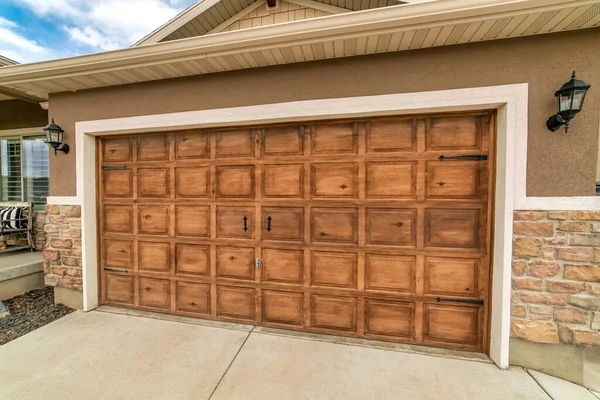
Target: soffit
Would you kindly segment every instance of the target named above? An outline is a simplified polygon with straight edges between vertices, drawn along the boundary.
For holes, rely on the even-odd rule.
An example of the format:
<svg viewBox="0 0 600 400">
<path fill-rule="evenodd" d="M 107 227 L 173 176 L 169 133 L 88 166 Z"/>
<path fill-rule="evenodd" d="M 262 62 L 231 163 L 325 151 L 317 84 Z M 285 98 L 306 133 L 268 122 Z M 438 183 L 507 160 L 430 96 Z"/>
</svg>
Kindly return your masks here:
<svg viewBox="0 0 600 400">
<path fill-rule="evenodd" d="M 559 32 L 600 26 L 600 3 L 596 0 L 516 0 L 503 2 L 487 0 L 450 0 L 431 3 L 383 8 L 229 32 L 73 58 L 26 65 L 0 68 L 0 84 L 24 91 L 41 91 L 45 93 L 63 92 L 157 80 L 240 69 L 361 55 L 401 51 Z"/>
</svg>

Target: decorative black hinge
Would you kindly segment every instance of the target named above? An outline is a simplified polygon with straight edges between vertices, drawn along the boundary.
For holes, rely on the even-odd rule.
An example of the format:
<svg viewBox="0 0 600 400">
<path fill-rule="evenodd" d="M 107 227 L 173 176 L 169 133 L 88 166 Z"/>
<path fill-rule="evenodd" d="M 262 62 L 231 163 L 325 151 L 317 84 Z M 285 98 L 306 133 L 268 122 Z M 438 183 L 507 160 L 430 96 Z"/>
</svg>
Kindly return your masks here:
<svg viewBox="0 0 600 400">
<path fill-rule="evenodd" d="M 121 166 L 102 166 L 102 170 L 126 170 L 127 168 L 126 164 Z"/>
<path fill-rule="evenodd" d="M 243 217 L 244 225 L 243 230 L 246 232 L 248 230 L 247 226 L 247 222 L 248 218 L 245 216 Z"/>
<path fill-rule="evenodd" d="M 434 299 L 438 302 L 454 302 L 471 304 L 482 305 L 484 304 L 484 300 L 476 299 L 466 299 L 446 298 L 437 297 Z"/>
<path fill-rule="evenodd" d="M 103 270 L 106 272 L 119 273 L 123 273 L 128 274 L 128 271 L 126 270 L 117 269 L 104 267 Z"/>
<path fill-rule="evenodd" d="M 465 155 L 463 156 L 441 156 L 437 159 L 440 161 L 453 160 L 462 160 L 475 161 L 479 161 L 488 160 L 488 156 L 486 155 Z"/>
<path fill-rule="evenodd" d="M 267 222 L 268 222 L 267 227 L 267 231 L 270 232 L 271 230 L 271 224 L 272 218 L 269 216 L 268 215 Z"/>
</svg>

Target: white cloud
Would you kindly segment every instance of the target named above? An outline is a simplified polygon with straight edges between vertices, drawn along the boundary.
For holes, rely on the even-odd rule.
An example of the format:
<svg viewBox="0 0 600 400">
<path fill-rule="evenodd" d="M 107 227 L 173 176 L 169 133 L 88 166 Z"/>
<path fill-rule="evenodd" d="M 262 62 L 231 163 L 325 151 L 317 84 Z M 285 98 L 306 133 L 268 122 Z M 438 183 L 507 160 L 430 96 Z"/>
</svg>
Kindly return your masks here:
<svg viewBox="0 0 600 400">
<path fill-rule="evenodd" d="M 47 58 L 49 51 L 34 40 L 27 39 L 21 32 L 22 28 L 13 21 L 7 20 L 6 18 L 0 17 L 0 53 L 4 56 L 19 62 L 32 62 L 41 60 Z"/>
</svg>

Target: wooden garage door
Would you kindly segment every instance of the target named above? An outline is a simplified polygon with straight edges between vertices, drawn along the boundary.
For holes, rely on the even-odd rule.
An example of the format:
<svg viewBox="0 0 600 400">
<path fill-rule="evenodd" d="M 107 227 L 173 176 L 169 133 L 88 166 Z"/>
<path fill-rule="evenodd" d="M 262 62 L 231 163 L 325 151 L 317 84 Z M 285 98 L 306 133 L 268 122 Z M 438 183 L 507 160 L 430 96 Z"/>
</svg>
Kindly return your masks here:
<svg viewBox="0 0 600 400">
<path fill-rule="evenodd" d="M 101 303 L 187 315 L 334 334 L 484 351 L 487 347 L 490 229 L 489 216 L 492 113 L 310 123 L 212 131 L 189 131 L 102 139 L 100 149 Z"/>
</svg>

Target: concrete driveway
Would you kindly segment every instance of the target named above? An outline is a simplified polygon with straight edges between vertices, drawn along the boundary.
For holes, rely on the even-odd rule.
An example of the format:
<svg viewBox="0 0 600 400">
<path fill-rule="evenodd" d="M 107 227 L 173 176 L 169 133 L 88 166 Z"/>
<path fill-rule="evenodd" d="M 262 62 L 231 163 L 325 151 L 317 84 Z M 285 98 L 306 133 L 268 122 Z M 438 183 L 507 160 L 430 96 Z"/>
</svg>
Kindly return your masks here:
<svg viewBox="0 0 600 400">
<path fill-rule="evenodd" d="M 282 336 L 250 326 L 223 324 L 207 326 L 96 311 L 88 313 L 76 312 L 5 345 L 0 348 L 0 398 L 5 400 L 20 399 L 228 399 L 471 399 L 549 399 L 548 393 L 521 367 L 503 371 L 489 363 L 447 358 L 312 340 L 290 336 Z M 590 396 L 595 399 L 591 392 L 573 385 Z"/>
</svg>

